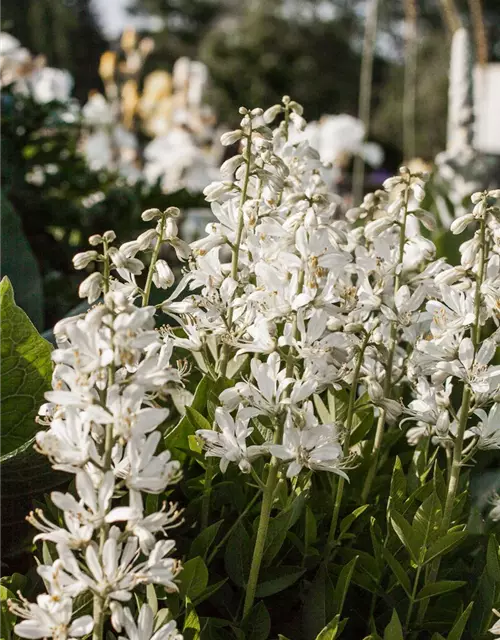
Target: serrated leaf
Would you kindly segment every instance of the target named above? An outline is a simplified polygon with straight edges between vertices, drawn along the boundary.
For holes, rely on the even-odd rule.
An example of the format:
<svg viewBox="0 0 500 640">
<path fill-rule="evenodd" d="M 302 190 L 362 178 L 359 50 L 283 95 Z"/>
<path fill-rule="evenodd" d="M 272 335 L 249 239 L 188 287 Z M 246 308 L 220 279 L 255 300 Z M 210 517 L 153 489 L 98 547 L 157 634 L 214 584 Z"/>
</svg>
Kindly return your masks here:
<svg viewBox="0 0 500 640">
<path fill-rule="evenodd" d="M 244 526 L 240 523 L 235 528 L 228 540 L 225 551 L 224 562 L 226 572 L 232 581 L 238 586 L 243 587 L 247 582 L 251 561 L 251 543 L 250 538 Z"/>
<path fill-rule="evenodd" d="M 269 568 L 264 574 L 260 583 L 258 584 L 256 592 L 256 597 L 261 598 L 267 597 L 273 595 L 282 591 L 289 587 L 293 584 L 305 573 L 305 569 L 293 566 L 281 566 L 273 568 Z"/>
<path fill-rule="evenodd" d="M 192 601 L 204 591 L 208 583 L 208 570 L 202 558 L 200 556 L 189 560 L 183 564 L 183 568 L 180 576 L 179 595 L 182 600 L 187 597 Z"/>
<path fill-rule="evenodd" d="M 411 594 L 411 586 L 410 579 L 407 573 L 399 562 L 388 549 L 384 547 L 382 551 L 384 557 L 399 583 L 408 595 L 409 597 Z"/>
<path fill-rule="evenodd" d="M 396 609 L 393 609 L 391 619 L 384 631 L 384 640 L 404 640 L 403 632 L 400 620 L 398 615 Z"/>
<path fill-rule="evenodd" d="M 465 581 L 448 580 L 444 580 L 433 583 L 424 586 L 418 593 L 415 600 L 422 600 L 455 590 L 467 584 Z"/>
<path fill-rule="evenodd" d="M 473 608 L 474 603 L 472 601 L 459 617 L 457 621 L 456 621 L 447 637 L 447 640 L 461 640 L 464 631 Z"/>
<path fill-rule="evenodd" d="M 457 546 L 463 539 L 467 537 L 467 532 L 463 531 L 461 532 L 450 532 L 441 537 L 429 547 L 425 556 L 424 563 L 427 563 L 439 556 L 443 556 Z"/>
</svg>

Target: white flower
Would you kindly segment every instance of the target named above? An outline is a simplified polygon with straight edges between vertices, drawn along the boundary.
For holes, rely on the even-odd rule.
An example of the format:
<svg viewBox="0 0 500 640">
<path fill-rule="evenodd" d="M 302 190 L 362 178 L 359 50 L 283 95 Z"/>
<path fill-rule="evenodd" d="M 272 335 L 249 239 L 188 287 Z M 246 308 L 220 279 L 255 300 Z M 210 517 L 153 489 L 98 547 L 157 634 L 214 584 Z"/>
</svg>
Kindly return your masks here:
<svg viewBox="0 0 500 640">
<path fill-rule="evenodd" d="M 495 403 L 490 410 L 488 415 L 485 410 L 479 409 L 474 412 L 481 419 L 477 426 L 471 428 L 471 432 L 479 436 L 478 443 L 477 442 L 479 449 L 500 449 L 500 403 Z"/>
<path fill-rule="evenodd" d="M 124 608 L 122 622 L 125 630 L 126 636 L 119 636 L 119 640 L 183 640 L 182 634 L 178 633 L 176 624 L 174 620 L 168 622 L 153 633 L 154 621 L 154 614 L 150 607 L 145 603 L 141 608 L 136 622 L 129 608 Z"/>
<path fill-rule="evenodd" d="M 263 452 L 261 447 L 253 445 L 247 446 L 246 441 L 253 431 L 253 428 L 248 426 L 250 418 L 255 415 L 255 411 L 251 409 L 240 409 L 234 419 L 227 410 L 219 406 L 215 411 L 215 418 L 220 431 L 204 429 L 197 430 L 196 434 L 204 441 L 208 457 L 220 457 L 220 471 L 225 472 L 230 462 L 237 463 L 240 469 L 245 473 L 250 472 L 251 462 Z"/>
<path fill-rule="evenodd" d="M 33 639 L 52 637 L 56 640 L 65 640 L 69 638 L 85 636 L 91 632 L 93 627 L 92 615 L 87 615 L 76 618 L 72 623 L 72 600 L 68 597 L 55 599 L 48 594 L 38 596 L 36 605 L 23 600 L 21 605 L 13 604 L 10 610 L 20 617 L 25 619 L 15 625 L 14 630 L 17 635 L 24 638 Z"/>
</svg>

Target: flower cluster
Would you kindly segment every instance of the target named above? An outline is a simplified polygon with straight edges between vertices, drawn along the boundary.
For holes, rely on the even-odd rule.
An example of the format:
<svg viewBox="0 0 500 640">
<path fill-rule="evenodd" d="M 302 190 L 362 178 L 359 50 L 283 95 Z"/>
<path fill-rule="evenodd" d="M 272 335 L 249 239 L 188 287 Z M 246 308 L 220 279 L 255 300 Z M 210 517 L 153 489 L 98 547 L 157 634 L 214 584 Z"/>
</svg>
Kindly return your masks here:
<svg viewBox="0 0 500 640">
<path fill-rule="evenodd" d="M 167 263 L 157 258 L 162 243 L 169 237 L 172 245 L 179 245 L 171 210 L 164 213 L 154 210 L 145 213 L 144 218 L 158 220 L 157 228 L 143 234 L 138 240 L 115 248 L 113 232 L 91 237 L 90 242 L 96 249 L 75 256 L 75 267 L 84 268 L 94 262 L 103 262 L 103 273 L 95 271 L 83 283 L 80 291 L 94 301 L 101 297 L 102 301 L 85 314 L 61 321 L 54 329 L 58 347 L 54 352 L 53 390 L 46 393 L 47 403 L 41 407 L 39 421 L 45 428 L 36 435 L 36 449 L 49 459 L 54 469 L 72 474 L 76 493 L 55 491 L 51 495 L 52 502 L 61 512 L 61 521 L 53 522 L 39 509 L 27 518 L 40 532 L 34 539 L 51 543 L 57 557 L 53 564 L 41 564 L 37 570 L 46 585 L 47 593 L 39 596 L 36 605 L 28 602 L 11 603 L 12 612 L 25 619 L 14 628 L 19 637 L 35 638 L 52 637 L 61 639 L 86 635 L 93 629 L 95 637 L 102 637 L 103 623 L 110 613 L 114 629 L 130 638 L 137 637 L 137 625 L 149 640 L 153 628 L 152 613 L 148 606 L 142 608 L 137 624 L 130 609 L 134 590 L 143 585 L 162 585 L 168 593 L 178 591 L 176 579 L 181 569 L 180 563 L 172 556 L 176 544 L 166 533 L 180 522 L 176 505 L 165 506 L 155 513 L 146 508 L 142 494 L 160 494 L 180 479 L 180 465 L 167 450 L 157 451 L 161 438 L 160 427 L 170 413 L 165 401 L 182 385 L 181 372 L 170 363 L 173 344 L 155 329 L 155 307 L 147 305 L 151 281 L 163 287 L 172 279 Z M 73 617 L 73 598 L 86 592 L 93 596 L 93 616 Z M 153 254 L 144 291 L 136 285 L 135 277 L 145 266 L 135 255 L 151 248 Z M 178 640 L 175 623 L 171 619 L 154 636 L 160 638 Z M 143 307 L 136 306 L 133 299 L 142 295 Z"/>
</svg>

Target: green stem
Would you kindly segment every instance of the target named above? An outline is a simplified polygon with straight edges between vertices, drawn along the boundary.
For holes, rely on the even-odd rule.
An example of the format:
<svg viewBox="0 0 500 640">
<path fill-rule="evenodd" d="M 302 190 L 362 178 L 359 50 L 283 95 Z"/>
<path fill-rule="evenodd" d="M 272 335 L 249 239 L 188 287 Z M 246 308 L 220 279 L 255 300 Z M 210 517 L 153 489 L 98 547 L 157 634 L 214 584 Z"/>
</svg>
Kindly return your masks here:
<svg viewBox="0 0 500 640">
<path fill-rule="evenodd" d="M 244 620 L 253 607 L 264 550 L 275 491 L 278 482 L 279 460 L 273 456 L 271 461 L 265 489 L 264 489 L 257 533 L 250 570 L 248 582 L 246 588 L 243 615 Z M 274 443 L 280 443 L 283 435 L 283 424 L 276 428 Z"/>
<path fill-rule="evenodd" d="M 234 530 L 243 519 L 253 506 L 260 494 L 260 491 L 257 491 L 254 496 L 251 500 L 247 505 L 242 513 L 238 517 L 218 544 L 215 546 L 207 560 L 207 567 L 211 564 L 220 548 L 224 546 L 224 545 L 231 535 Z"/>
<path fill-rule="evenodd" d="M 366 503 L 378 466 L 380 451 L 383 440 L 386 416 L 386 412 L 385 408 L 381 407 L 379 417 L 377 423 L 371 459 L 371 463 L 367 473 L 362 493 L 362 503 Z M 406 237 L 406 231 L 410 185 L 410 176 L 408 176 L 408 182 L 405 191 L 403 202 L 404 211 L 403 218 L 400 229 L 398 261 L 394 278 L 394 298 L 401 284 L 401 266 L 403 262 Z M 391 324 L 390 345 L 386 369 L 386 376 L 384 386 L 384 397 L 389 397 L 391 393 L 392 383 L 392 370 L 396 346 L 397 332 L 396 320 Z"/>
<path fill-rule="evenodd" d="M 152 254 L 151 261 L 149 267 L 147 278 L 142 298 L 142 306 L 144 307 L 149 304 L 149 300 L 155 268 L 156 262 L 158 258 L 161 246 L 163 242 L 163 237 L 165 228 L 166 218 L 165 214 L 160 221 L 160 229 L 158 238 Z"/>
<path fill-rule="evenodd" d="M 346 432 L 343 447 L 343 454 L 345 458 L 349 455 L 350 447 L 350 442 L 356 397 L 358 381 L 365 351 L 372 333 L 367 333 L 361 346 L 355 367 L 349 395 L 347 416 L 346 419 Z M 345 480 L 342 476 L 339 476 L 338 481 L 332 518 L 327 541 L 328 548 L 332 548 L 334 543 L 344 488 Z"/>
<path fill-rule="evenodd" d="M 413 610 L 415 604 L 422 566 L 421 564 L 418 564 L 416 572 L 409 604 L 406 618 L 405 623 L 405 629 L 408 630 L 410 623 Z"/>
<path fill-rule="evenodd" d="M 96 595 L 94 595 L 93 604 L 93 617 L 94 623 L 92 635 L 92 640 L 103 640 L 104 622 L 104 614 L 103 599 Z"/>
</svg>

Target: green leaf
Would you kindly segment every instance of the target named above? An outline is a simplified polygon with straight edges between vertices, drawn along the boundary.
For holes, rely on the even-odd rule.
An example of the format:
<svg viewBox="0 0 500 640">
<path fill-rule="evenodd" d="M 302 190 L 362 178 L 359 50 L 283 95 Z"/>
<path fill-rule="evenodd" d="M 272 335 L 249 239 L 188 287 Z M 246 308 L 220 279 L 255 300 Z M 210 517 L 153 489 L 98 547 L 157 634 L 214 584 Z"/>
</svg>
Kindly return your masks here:
<svg viewBox="0 0 500 640">
<path fill-rule="evenodd" d="M 400 620 L 395 608 L 393 611 L 391 619 L 384 631 L 384 640 L 404 640 L 403 632 Z"/>
<path fill-rule="evenodd" d="M 269 566 L 281 548 L 286 538 L 286 534 L 290 527 L 292 512 L 290 511 L 284 511 L 274 518 L 269 520 L 268 530 L 264 550 L 262 563 L 263 567 Z"/>
<path fill-rule="evenodd" d="M 306 596 L 303 608 L 303 622 L 306 638 L 315 638 L 320 631 L 327 625 L 327 621 L 331 619 L 334 615 L 333 607 L 334 599 L 334 588 L 323 562 L 319 568 Z"/>
<path fill-rule="evenodd" d="M 413 529 L 403 516 L 396 511 L 394 509 L 391 514 L 391 521 L 393 528 L 410 555 L 413 561 L 416 563 L 418 562 L 420 548 Z"/>
<path fill-rule="evenodd" d="M 456 590 L 468 583 L 465 581 L 445 580 L 432 583 L 424 586 L 418 593 L 415 600 L 421 600 L 452 591 Z"/>
<path fill-rule="evenodd" d="M 16 622 L 16 616 L 9 611 L 7 601 L 10 599 L 15 599 L 15 595 L 8 589 L 4 585 L 0 585 L 0 614 L 1 620 L 0 624 L 1 640 L 10 640 L 12 634 L 12 630 Z"/>
<path fill-rule="evenodd" d="M 317 527 L 316 520 L 314 514 L 312 510 L 309 506 L 306 506 L 305 517 L 304 545 L 306 550 L 316 542 L 317 538 Z"/>
<path fill-rule="evenodd" d="M 191 421 L 186 413 L 177 424 L 171 430 L 167 432 L 164 439 L 166 447 L 170 449 L 176 448 L 189 450 L 189 441 L 188 436 L 194 434 L 195 430 Z M 199 413 L 204 411 L 206 408 L 209 389 L 213 382 L 208 376 L 204 376 L 199 383 L 196 389 L 192 403 L 191 408 Z"/>
<path fill-rule="evenodd" d="M 340 623 L 340 614 L 337 614 L 320 632 L 316 637 L 316 640 L 334 640 L 340 635 L 347 622 L 347 618 Z"/>
<path fill-rule="evenodd" d="M 441 537 L 433 543 L 427 551 L 424 562 L 427 563 L 439 556 L 443 556 L 459 544 L 468 534 L 464 531 L 460 531 L 456 532 L 450 532 Z"/>
<path fill-rule="evenodd" d="M 43 330 L 43 294 L 42 281 L 37 261 L 23 230 L 20 218 L 2 192 L 0 208 L 1 214 L 1 275 L 9 278 L 16 293 L 17 303 L 24 311 L 39 330 Z"/>
<path fill-rule="evenodd" d="M 332 421 L 332 416 L 328 409 L 319 395 L 315 394 L 313 397 L 313 400 L 316 411 L 319 418 L 322 423 L 327 424 Z"/>
<path fill-rule="evenodd" d="M 486 560 L 487 570 L 488 575 L 497 583 L 500 583 L 500 564 L 499 551 L 500 549 L 497 541 L 495 535 L 491 534 L 488 541 Z"/>
<path fill-rule="evenodd" d="M 251 560 L 251 542 L 249 534 L 243 525 L 240 522 L 235 528 L 228 540 L 225 552 L 224 563 L 227 574 L 230 578 L 237 586 L 244 587 L 248 578 Z"/>
<path fill-rule="evenodd" d="M 192 542 L 189 555 L 192 557 L 201 556 L 204 560 L 209 550 L 213 543 L 224 520 L 219 520 L 218 522 L 214 523 L 203 530 L 198 535 Z"/>
<path fill-rule="evenodd" d="M 192 601 L 204 591 L 208 583 L 208 570 L 202 558 L 200 556 L 189 560 L 183 564 L 183 569 L 180 575 L 179 596 L 183 599 L 187 597 Z"/>
<path fill-rule="evenodd" d="M 374 421 L 374 416 L 373 411 L 363 411 L 358 414 L 355 414 L 353 420 L 353 428 L 350 440 L 350 448 L 362 441 L 372 428 Z"/>
<path fill-rule="evenodd" d="M 1 344 L 1 446 L 2 454 L 0 461 L 2 463 L 30 448 L 35 434 L 40 429 L 35 420 L 39 407 L 44 401 L 44 393 L 51 388 L 51 379 L 52 369 L 50 344 L 41 337 L 23 310 L 15 304 L 12 287 L 8 278 L 3 278 L 0 284 L 1 330 L 2 337 Z"/>
<path fill-rule="evenodd" d="M 461 640 L 464 631 L 472 610 L 474 604 L 472 601 L 459 617 L 452 628 L 448 635 L 447 640 Z"/>
<path fill-rule="evenodd" d="M 186 597 L 186 613 L 184 625 L 183 630 L 183 634 L 184 640 L 201 640 L 201 627 L 199 619 L 195 609 L 189 597 Z"/>
<path fill-rule="evenodd" d="M 334 608 L 335 614 L 341 615 L 345 600 L 356 564 L 358 560 L 358 556 L 356 556 L 345 566 L 342 569 L 340 573 L 335 587 L 334 598 Z"/>
<path fill-rule="evenodd" d="M 348 393 L 344 390 L 328 390 L 327 393 L 328 408 L 330 416 L 330 421 L 339 422 L 344 422 L 347 416 L 348 406 Z"/>
<path fill-rule="evenodd" d="M 340 531 L 339 538 L 342 538 L 349 530 L 352 525 L 356 519 L 360 516 L 368 509 L 370 505 L 362 505 L 354 510 L 352 513 L 342 519 L 340 525 Z"/>
<path fill-rule="evenodd" d="M 269 613 L 264 603 L 260 602 L 252 608 L 243 625 L 246 640 L 267 640 L 271 627 L 271 621 Z"/>
<path fill-rule="evenodd" d="M 409 597 L 411 593 L 411 586 L 410 579 L 407 572 L 393 555 L 388 549 L 384 547 L 382 551 L 384 557 L 399 583 L 406 592 Z"/>
<path fill-rule="evenodd" d="M 270 568 L 264 573 L 262 581 L 258 584 L 255 597 L 262 598 L 281 592 L 293 584 L 304 574 L 306 570 L 299 567 L 291 566 L 278 566 L 280 567 Z"/>
<path fill-rule="evenodd" d="M 225 578 L 217 582 L 207 586 L 205 590 L 197 597 L 194 599 L 193 604 L 197 606 L 217 592 L 228 580 L 228 578 Z"/>
<path fill-rule="evenodd" d="M 147 603 L 152 610 L 154 616 L 158 611 L 158 599 L 157 599 L 155 586 L 152 584 L 148 584 L 146 588 L 146 595 Z"/>
<path fill-rule="evenodd" d="M 190 422 L 192 427 L 195 431 L 199 429 L 209 430 L 213 429 L 211 423 L 202 415 L 197 410 L 192 407 L 186 406 L 186 415 Z"/>
<path fill-rule="evenodd" d="M 405 498 L 406 496 L 406 478 L 400 458 L 396 455 L 391 480 L 388 507 L 389 516 L 393 508 L 398 512 L 402 512 Z"/>
<path fill-rule="evenodd" d="M 420 551 L 426 548 L 432 540 L 436 537 L 441 519 L 441 506 L 434 490 L 424 501 L 419 507 L 413 519 L 412 526 L 413 532 Z"/>
</svg>

